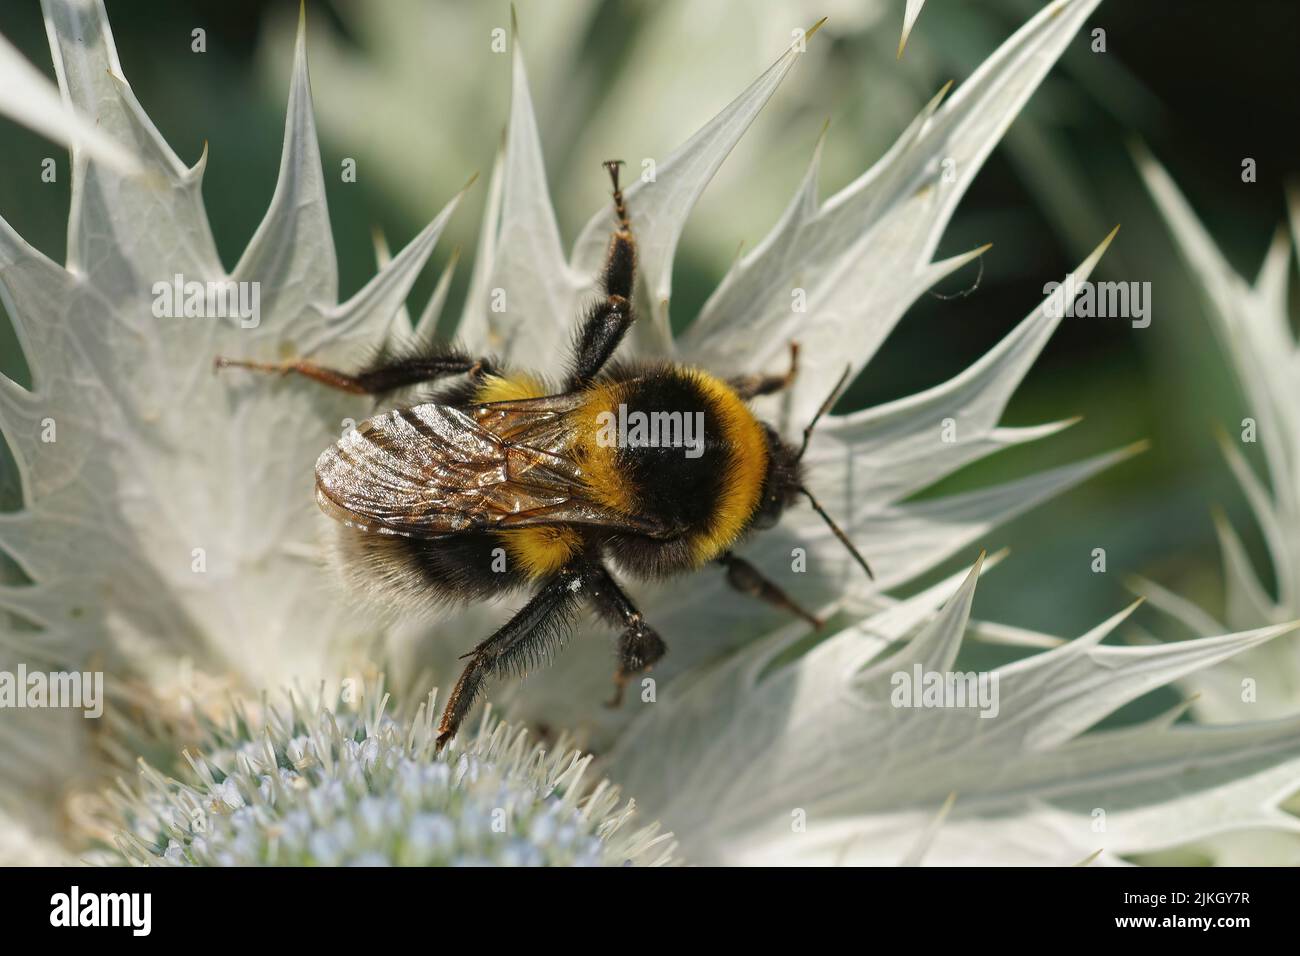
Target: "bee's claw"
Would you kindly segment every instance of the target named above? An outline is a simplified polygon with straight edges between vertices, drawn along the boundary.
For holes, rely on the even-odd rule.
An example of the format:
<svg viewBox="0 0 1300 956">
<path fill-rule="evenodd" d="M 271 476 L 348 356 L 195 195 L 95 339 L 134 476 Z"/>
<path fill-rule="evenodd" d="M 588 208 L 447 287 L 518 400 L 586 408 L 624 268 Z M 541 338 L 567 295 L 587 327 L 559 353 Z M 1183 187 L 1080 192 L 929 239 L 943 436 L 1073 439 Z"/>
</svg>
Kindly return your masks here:
<svg viewBox="0 0 1300 956">
<path fill-rule="evenodd" d="M 613 695 L 604 705 L 607 709 L 616 709 L 621 706 L 625 688 L 630 676 L 621 670 L 615 674 L 615 689 Z"/>
<path fill-rule="evenodd" d="M 800 349 L 800 344 L 796 341 L 792 340 L 789 344 L 790 360 L 789 370 L 784 377 L 784 387 L 788 387 L 793 384 L 798 374 L 798 361 Z"/>
</svg>

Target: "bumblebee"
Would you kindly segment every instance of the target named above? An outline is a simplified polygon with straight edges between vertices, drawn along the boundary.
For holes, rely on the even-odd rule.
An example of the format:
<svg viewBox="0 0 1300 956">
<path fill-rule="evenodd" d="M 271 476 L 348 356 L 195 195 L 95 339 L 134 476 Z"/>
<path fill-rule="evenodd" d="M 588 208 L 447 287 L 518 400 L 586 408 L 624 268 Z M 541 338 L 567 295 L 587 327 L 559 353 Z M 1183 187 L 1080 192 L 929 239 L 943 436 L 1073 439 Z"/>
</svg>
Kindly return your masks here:
<svg viewBox="0 0 1300 956">
<path fill-rule="evenodd" d="M 376 396 L 454 376 L 430 401 L 394 409 L 365 421 L 319 457 L 315 470 L 317 503 L 341 524 L 344 559 L 357 573 L 391 586 L 413 581 L 430 601 L 481 601 L 511 590 L 531 589 L 532 597 L 507 623 L 472 650 L 440 718 L 438 749 L 454 736 L 489 677 L 545 659 L 565 637 L 579 608 L 586 604 L 619 630 L 613 707 L 627 682 L 653 666 L 667 652 L 666 644 L 611 575 L 610 566 L 634 578 L 664 578 L 719 563 L 733 587 L 800 616 L 816 627 L 821 623 L 732 550 L 748 533 L 774 525 L 802 494 L 868 573 L 867 563 L 804 486 L 800 463 L 814 425 L 835 399 L 838 385 L 805 429 L 801 447 L 789 444 L 751 412 L 747 401 L 788 387 L 797 372 L 798 345 L 792 344 L 789 372 L 726 379 L 677 363 L 611 360 L 631 324 L 637 250 L 619 179 L 620 161 L 609 161 L 615 223 L 601 277 L 602 299 L 587 311 L 575 339 L 569 370 L 560 391 L 488 357 L 470 356 L 447 345 L 415 354 L 382 356 L 354 375 L 303 360 L 274 364 L 218 358 L 215 365 L 297 374 L 346 392 Z"/>
</svg>

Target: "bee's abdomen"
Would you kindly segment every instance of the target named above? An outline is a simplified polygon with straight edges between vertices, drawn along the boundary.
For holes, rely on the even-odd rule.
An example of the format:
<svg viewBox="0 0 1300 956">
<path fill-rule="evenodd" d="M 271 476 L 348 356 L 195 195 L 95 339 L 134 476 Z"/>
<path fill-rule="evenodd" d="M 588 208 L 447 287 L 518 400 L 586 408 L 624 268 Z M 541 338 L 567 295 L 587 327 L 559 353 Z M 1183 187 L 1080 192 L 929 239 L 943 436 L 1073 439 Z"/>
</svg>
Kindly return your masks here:
<svg viewBox="0 0 1300 956">
<path fill-rule="evenodd" d="M 507 547 L 496 535 L 489 533 L 471 533 L 439 539 L 425 539 L 393 535 L 367 533 L 342 524 L 336 524 L 333 548 L 335 562 L 350 584 L 358 587 L 364 595 L 382 604 L 396 603 L 416 607 L 486 600 L 527 584 L 530 579 L 518 562 L 512 561 Z"/>
</svg>

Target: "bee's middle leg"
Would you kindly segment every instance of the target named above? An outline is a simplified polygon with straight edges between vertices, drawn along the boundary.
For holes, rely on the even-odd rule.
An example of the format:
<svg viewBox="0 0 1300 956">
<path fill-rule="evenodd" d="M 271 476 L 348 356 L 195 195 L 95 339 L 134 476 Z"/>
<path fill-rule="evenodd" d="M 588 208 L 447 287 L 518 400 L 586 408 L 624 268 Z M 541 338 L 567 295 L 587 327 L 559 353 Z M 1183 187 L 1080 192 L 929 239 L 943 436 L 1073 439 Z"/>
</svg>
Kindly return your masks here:
<svg viewBox="0 0 1300 956">
<path fill-rule="evenodd" d="M 608 620 L 623 628 L 618 645 L 619 664 L 615 676 L 615 693 L 606 706 L 613 708 L 620 705 L 626 684 L 639 674 L 648 670 L 663 657 L 667 650 L 666 644 L 657 632 L 644 622 L 642 615 L 604 567 L 597 564 L 591 571 L 590 597 L 597 611 Z"/>
</svg>

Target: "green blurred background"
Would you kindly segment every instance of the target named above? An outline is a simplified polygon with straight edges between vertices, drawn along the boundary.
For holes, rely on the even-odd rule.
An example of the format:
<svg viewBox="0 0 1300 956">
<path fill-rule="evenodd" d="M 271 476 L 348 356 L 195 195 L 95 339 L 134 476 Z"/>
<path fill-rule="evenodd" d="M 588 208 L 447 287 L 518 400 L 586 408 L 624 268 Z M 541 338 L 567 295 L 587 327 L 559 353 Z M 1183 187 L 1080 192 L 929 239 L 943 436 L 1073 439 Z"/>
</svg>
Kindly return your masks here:
<svg viewBox="0 0 1300 956">
<path fill-rule="evenodd" d="M 1030 424 L 1082 415 L 1085 420 L 1061 435 L 968 468 L 938 490 L 976 487 L 1149 438 L 1150 450 L 990 535 L 988 548 L 1012 547 L 1011 558 L 982 585 L 976 609 L 981 617 L 1073 637 L 1129 601 L 1123 575 L 1140 571 L 1217 612 L 1222 598 L 1210 506 L 1223 504 L 1264 569 L 1260 537 L 1214 444 L 1213 425 L 1242 418 L 1236 387 L 1217 350 L 1199 296 L 1136 174 L 1127 144 L 1136 136 L 1167 166 L 1235 266 L 1252 278 L 1284 213 L 1284 189 L 1297 165 L 1297 98 L 1292 85 L 1300 6 L 1291 0 L 1145 2 L 1106 0 L 1088 26 L 1106 30 L 1105 54 L 1082 32 L 979 174 L 939 248 L 941 257 L 993 242 L 978 289 L 968 296 L 919 300 L 844 400 L 843 410 L 898 397 L 947 379 L 979 357 L 1041 300 L 1044 282 L 1061 280 L 1117 222 L 1123 227 L 1097 278 L 1153 283 L 1153 322 L 1144 330 L 1118 319 L 1067 318 L 1008 410 L 1006 424 Z M 826 119 L 830 124 L 821 187 L 827 197 L 867 168 L 944 81 L 961 81 L 1042 4 L 1031 0 L 928 0 L 901 61 L 895 59 L 903 0 L 696 0 L 521 0 L 517 6 L 554 198 L 566 242 L 605 199 L 601 157 L 665 156 L 781 53 L 793 29 L 831 18 L 709 190 L 689 225 L 675 270 L 673 319 L 684 324 L 705 299 L 743 242 L 752 248 L 787 204 Z M 510 24 L 507 3 L 429 0 L 314 0 L 308 5 L 309 55 L 344 295 L 356 290 L 374 271 L 371 229 L 379 226 L 396 249 L 432 217 L 472 172 L 488 173 L 508 110 L 509 58 L 490 51 L 490 30 Z M 139 99 L 179 155 L 190 164 L 210 145 L 205 191 L 219 250 L 231 267 L 259 222 L 276 182 L 296 4 L 290 0 L 107 0 L 123 68 Z M 67 156 L 51 144 L 0 118 L 0 214 L 40 250 L 62 262 L 68 201 Z M 481 179 L 412 296 L 418 310 L 454 244 L 467 250 L 454 287 L 451 314 L 457 314 L 484 195 Z M 9 0 L 0 9 L 0 31 L 52 76 L 37 0 Z M 0 369 L 25 383 L 26 371 L 6 319 L 0 332 Z M 358 160 L 357 183 L 342 183 L 337 173 L 344 156 Z M 1095 547 L 1108 549 L 1108 574 L 1087 572 Z M 57 157 L 59 182 L 40 183 L 41 159 Z M 937 290 L 948 295 L 972 285 L 975 269 Z M 1244 157 L 1258 161 L 1257 182 L 1240 180 Z M 191 51 L 193 29 L 206 30 L 206 53 Z"/>
</svg>

